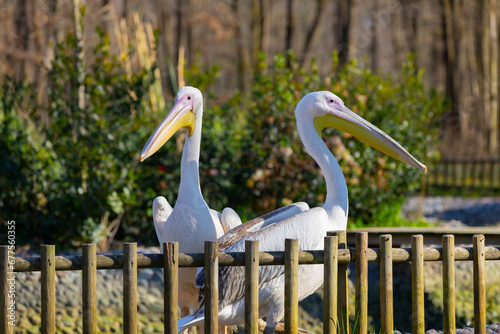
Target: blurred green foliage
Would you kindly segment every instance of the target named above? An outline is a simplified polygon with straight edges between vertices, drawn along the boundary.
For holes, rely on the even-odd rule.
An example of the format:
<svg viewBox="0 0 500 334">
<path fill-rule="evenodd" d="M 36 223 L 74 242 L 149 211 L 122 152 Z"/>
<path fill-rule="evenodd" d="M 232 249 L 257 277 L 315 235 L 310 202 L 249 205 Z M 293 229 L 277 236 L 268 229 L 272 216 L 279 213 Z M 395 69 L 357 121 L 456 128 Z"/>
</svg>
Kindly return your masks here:
<svg viewBox="0 0 500 334">
<path fill-rule="evenodd" d="M 109 54 L 109 37 L 98 30 L 100 42 L 94 50 L 95 60 L 84 69 L 76 56 L 79 41 L 71 34 L 61 43 L 55 47 L 55 55 L 50 67 L 47 91 L 43 93 L 47 101 L 42 108 L 31 87 L 13 82 L 7 78 L 3 83 L 0 95 L 1 105 L 0 116 L 3 140 L 0 149 L 3 156 L 0 183 L 2 190 L 0 200 L 2 220 L 11 219 L 18 221 L 18 243 L 52 243 L 65 248 L 77 245 L 82 242 L 97 242 L 111 235 L 109 227 L 121 222 L 121 235 L 143 236 L 147 239 L 154 238 L 146 212 L 151 203 L 156 181 L 159 177 L 158 170 L 139 168 L 138 156 L 141 146 L 148 138 L 151 127 L 161 119 L 161 115 L 154 112 L 149 97 L 150 88 L 155 84 L 154 68 L 145 68 L 137 73 L 127 73 L 124 60 Z M 85 106 L 79 104 L 79 87 L 84 88 Z"/>
<path fill-rule="evenodd" d="M 156 64 L 132 74 L 125 64 L 134 51 L 132 47 L 127 55 L 118 57 L 109 53 L 109 37 L 97 29 L 100 40 L 94 51 L 94 60 L 84 66 L 75 56 L 80 43 L 72 34 L 56 47 L 48 78 L 47 92 L 34 92 L 32 87 L 4 78 L 0 92 L 1 165 L 0 182 L 0 224 L 12 218 L 25 228 L 17 230 L 18 244 L 52 243 L 61 248 L 77 247 L 83 242 L 98 242 L 113 235 L 112 227 L 119 223 L 118 238 L 156 245 L 151 215 L 151 203 L 156 196 L 164 195 L 173 206 L 177 196 L 182 137 L 170 140 L 161 151 L 139 165 L 139 153 L 149 136 L 168 111 L 174 97 L 163 106 L 151 95 L 161 93 L 161 84 L 155 76 Z M 307 155 L 297 133 L 293 109 L 302 96 L 315 90 L 329 90 L 340 96 L 349 107 L 393 137 L 424 163 L 431 165 L 436 157 L 440 115 L 448 105 L 437 92 L 425 90 L 422 81 L 422 71 L 417 70 L 410 57 L 398 79 L 374 73 L 363 65 L 352 62 L 339 69 L 334 55 L 332 75 L 321 78 L 313 61 L 309 72 L 299 68 L 292 52 L 288 65 L 284 55 L 276 55 L 273 68 L 266 68 L 263 57 L 249 94 L 236 94 L 228 102 L 215 104 L 215 94 L 208 90 L 218 74 L 218 65 L 204 70 L 198 63 L 186 70 L 186 83 L 201 88 L 206 99 L 200 163 L 201 187 L 209 207 L 221 210 L 226 206 L 234 207 L 245 220 L 295 201 L 306 201 L 311 206 L 323 205 L 326 188 L 322 174 L 312 158 Z M 348 135 L 334 130 L 326 130 L 322 136 L 341 164 L 349 188 L 350 218 L 358 224 L 386 224 L 397 221 L 402 200 L 407 193 L 419 189 L 422 173 L 380 153 Z M 82 88 L 85 95 L 83 104 L 79 94 Z"/>
</svg>

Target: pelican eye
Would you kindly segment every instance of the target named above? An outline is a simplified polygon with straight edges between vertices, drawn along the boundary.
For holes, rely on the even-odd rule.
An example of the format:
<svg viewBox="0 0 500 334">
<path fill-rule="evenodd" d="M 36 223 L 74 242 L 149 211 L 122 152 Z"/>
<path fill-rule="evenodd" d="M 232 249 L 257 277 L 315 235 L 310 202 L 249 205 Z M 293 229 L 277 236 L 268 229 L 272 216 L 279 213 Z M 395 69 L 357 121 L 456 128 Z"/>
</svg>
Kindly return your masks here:
<svg viewBox="0 0 500 334">
<path fill-rule="evenodd" d="M 191 100 L 191 96 L 188 96 L 187 99 L 190 100 Z"/>
<path fill-rule="evenodd" d="M 330 103 L 334 103 L 334 99 L 330 99 L 329 101 Z"/>
</svg>

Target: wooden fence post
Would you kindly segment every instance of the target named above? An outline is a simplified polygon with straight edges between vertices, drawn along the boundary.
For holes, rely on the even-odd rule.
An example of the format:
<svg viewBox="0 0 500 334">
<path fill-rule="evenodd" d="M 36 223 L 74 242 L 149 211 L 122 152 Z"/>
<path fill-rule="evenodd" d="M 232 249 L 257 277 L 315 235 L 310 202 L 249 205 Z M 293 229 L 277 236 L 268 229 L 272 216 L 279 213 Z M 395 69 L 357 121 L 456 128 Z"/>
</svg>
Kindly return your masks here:
<svg viewBox="0 0 500 334">
<path fill-rule="evenodd" d="M 356 326 L 354 329 L 354 333 L 367 333 L 368 315 L 367 316 L 368 298 L 368 262 L 367 258 L 368 240 L 368 232 L 358 232 L 356 235 L 356 251 L 355 267 L 356 265 L 355 274 L 355 302 Z"/>
<path fill-rule="evenodd" d="M 424 334 L 425 330 L 425 320 L 424 316 L 425 312 L 424 301 L 424 268 L 423 245 L 423 235 L 415 235 L 411 237 L 411 250 L 412 272 L 412 330 L 413 334 Z"/>
<path fill-rule="evenodd" d="M 298 331 L 298 259 L 298 239 L 285 239 L 285 313 L 285 334 L 296 334 Z"/>
<path fill-rule="evenodd" d="M 219 270 L 218 261 L 218 241 L 205 241 L 205 255 L 204 259 L 205 279 L 205 332 L 209 334 L 216 334 L 218 331 L 218 300 L 219 296 L 218 289 L 218 268 Z"/>
<path fill-rule="evenodd" d="M 178 259 L 179 254 L 178 247 L 178 242 L 170 242 L 166 243 L 163 243 L 163 260 L 164 282 L 164 332 L 168 334 L 178 334 L 178 268 L 179 264 Z"/>
<path fill-rule="evenodd" d="M 393 325 L 393 274 L 392 251 L 392 235 L 382 235 L 379 237 L 380 243 L 380 297 L 381 319 L 381 334 L 391 334 L 394 332 Z"/>
<path fill-rule="evenodd" d="M 41 333 L 44 334 L 55 333 L 56 329 L 55 320 L 55 251 L 55 245 L 41 245 L 41 314 L 42 328 Z"/>
<path fill-rule="evenodd" d="M 323 301 L 324 299 L 323 322 L 323 334 L 336 334 L 338 325 L 337 312 L 337 296 L 338 274 L 338 236 L 325 236 L 324 259 L 324 294 Z"/>
<path fill-rule="evenodd" d="M 123 246 L 123 319 L 124 334 L 132 334 L 137 333 L 137 243 L 124 243 Z"/>
<path fill-rule="evenodd" d="M 12 334 L 14 326 L 10 324 L 11 321 L 15 321 L 15 314 L 11 315 L 8 309 L 10 306 L 9 290 L 12 285 L 12 280 L 15 279 L 15 275 L 13 272 L 13 266 L 9 262 L 9 246 L 2 245 L 0 248 L 0 316 L 2 320 L 0 323 L 0 334 Z"/>
<path fill-rule="evenodd" d="M 348 297 L 348 271 L 347 264 L 338 264 L 338 298 L 337 309 L 338 329 L 341 333 L 348 332 L 349 326 L 349 320 Z M 327 232 L 327 236 L 338 236 L 338 249 L 348 249 L 347 242 L 346 231 L 331 231 Z"/>
<path fill-rule="evenodd" d="M 82 248 L 82 299 L 83 315 L 82 313 L 83 321 L 83 332 L 84 334 L 97 332 L 97 324 L 96 311 L 97 307 L 96 296 L 96 270 L 97 266 L 96 259 L 96 244 L 84 244 Z"/>
<path fill-rule="evenodd" d="M 454 245 L 454 235 L 443 235 L 442 240 L 442 244 L 443 250 L 442 254 L 443 260 L 442 264 L 443 268 L 443 326 L 444 334 L 455 334 L 456 330 L 455 307 L 455 268 Z"/>
<path fill-rule="evenodd" d="M 486 334 L 486 310 L 485 277 L 485 240 L 484 235 L 473 235 L 473 273 L 474 295 L 474 333 L 479 334 Z"/>
<path fill-rule="evenodd" d="M 244 328 L 245 334 L 258 334 L 259 305 L 259 241 L 247 240 L 245 242 L 245 326 Z"/>
</svg>

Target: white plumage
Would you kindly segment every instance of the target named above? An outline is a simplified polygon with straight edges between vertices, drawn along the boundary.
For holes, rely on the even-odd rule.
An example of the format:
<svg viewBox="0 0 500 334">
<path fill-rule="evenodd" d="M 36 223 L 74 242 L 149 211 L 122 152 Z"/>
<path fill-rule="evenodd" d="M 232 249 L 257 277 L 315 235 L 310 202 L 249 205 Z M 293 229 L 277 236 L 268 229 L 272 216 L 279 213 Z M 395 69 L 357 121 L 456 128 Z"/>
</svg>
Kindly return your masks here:
<svg viewBox="0 0 500 334">
<path fill-rule="evenodd" d="M 305 96 L 296 107 L 295 112 L 299 134 L 307 151 L 318 164 L 324 174 L 327 188 L 326 200 L 324 206 L 305 210 L 282 220 L 254 220 L 249 227 L 244 224 L 227 233 L 219 239 L 222 249 L 228 252 L 243 252 L 245 240 L 259 240 L 260 251 L 283 251 L 285 238 L 299 238 L 299 249 L 304 250 L 316 250 L 323 249 L 326 232 L 332 230 L 346 230 L 348 207 L 347 187 L 339 164 L 320 137 L 321 131 L 327 127 L 334 127 L 348 132 L 385 153 L 423 170 L 427 169 L 391 138 L 380 130 L 345 107 L 341 99 L 329 92 L 315 92 Z M 268 318 L 264 333 L 272 333 L 284 313 L 284 266 L 266 266 L 259 268 L 259 316 Z M 220 326 L 236 325 L 244 322 L 244 269 L 240 267 L 219 268 L 219 322 Z M 323 265 L 301 265 L 299 269 L 299 301 L 312 293 L 323 283 Z M 179 330 L 195 325 L 203 327 L 204 309 L 203 303 L 199 310 L 179 321 Z M 198 273 L 197 285 L 203 287 L 204 279 L 203 270 Z"/>
<path fill-rule="evenodd" d="M 166 242 L 179 241 L 179 253 L 199 253 L 204 251 L 204 241 L 215 240 L 233 227 L 241 224 L 241 220 L 234 210 L 227 208 L 221 214 L 209 208 L 202 196 L 199 179 L 199 161 L 203 108 L 203 100 L 201 92 L 197 89 L 192 87 L 183 87 L 178 91 L 174 105 L 169 113 L 153 133 L 144 148 L 141 155 L 141 161 L 152 155 L 180 128 L 187 128 L 181 164 L 181 178 L 177 201 L 173 209 L 163 196 L 157 197 L 153 203 L 153 218 L 156 232 L 160 245 Z M 180 268 L 179 273 L 179 304 L 182 315 L 189 314 L 189 307 L 197 308 L 199 304 L 195 284 L 196 268 Z"/>
</svg>

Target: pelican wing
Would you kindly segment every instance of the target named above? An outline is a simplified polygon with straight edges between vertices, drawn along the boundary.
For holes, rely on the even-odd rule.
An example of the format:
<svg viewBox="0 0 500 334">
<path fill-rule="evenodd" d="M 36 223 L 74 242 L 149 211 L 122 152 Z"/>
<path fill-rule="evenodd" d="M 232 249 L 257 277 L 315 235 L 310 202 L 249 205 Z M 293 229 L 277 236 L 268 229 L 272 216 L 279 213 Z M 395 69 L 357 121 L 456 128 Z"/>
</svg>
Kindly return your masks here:
<svg viewBox="0 0 500 334">
<path fill-rule="evenodd" d="M 329 220 L 325 210 L 321 208 L 314 208 L 295 215 L 286 219 L 264 227 L 256 232 L 247 234 L 239 240 L 235 242 L 224 251 L 229 252 L 244 252 L 246 240 L 259 240 L 259 250 L 263 252 L 274 251 L 284 251 L 285 238 L 293 238 L 299 240 L 299 249 L 306 250 L 311 249 L 315 249 L 320 242 L 324 235 L 325 226 Z M 221 267 L 219 270 L 219 310 L 241 298 L 244 296 L 244 267 Z M 264 266 L 259 268 L 259 288 L 284 274 L 284 266 Z M 197 313 L 202 313 L 204 308 L 203 298 L 204 278 L 203 268 L 198 274 L 196 284 L 200 289 L 200 296 L 202 300 L 202 305 Z"/>
<path fill-rule="evenodd" d="M 296 202 L 253 219 L 243 224 L 241 224 L 233 228 L 218 239 L 219 243 L 219 251 L 222 252 L 226 251 L 231 246 L 245 237 L 250 235 L 264 228 L 293 216 L 299 213 L 309 210 L 308 204 L 304 202 Z M 197 277 L 195 282 L 195 286 L 200 289 L 198 301 L 200 303 L 203 299 L 203 295 L 204 273 L 203 268 L 198 268 L 197 273 Z M 221 220 L 221 215 L 215 210 L 210 211 L 213 216 L 215 212 L 218 216 Z M 235 249 L 233 252 L 237 252 Z"/>
<path fill-rule="evenodd" d="M 165 197 L 161 196 L 157 196 L 153 202 L 152 214 L 156 233 L 160 244 L 160 248 L 162 247 L 163 235 L 164 228 L 167 220 L 173 210 L 171 206 L 168 202 Z"/>
<path fill-rule="evenodd" d="M 236 211 L 228 207 L 226 207 L 222 212 L 221 216 L 221 220 L 220 220 L 224 230 L 224 233 L 226 233 L 232 229 L 242 224 L 241 218 L 239 216 L 236 212 Z"/>
<path fill-rule="evenodd" d="M 238 225 L 218 239 L 219 243 L 219 251 L 223 252 L 229 247 L 244 237 L 256 232 L 265 227 L 293 216 L 304 211 L 309 210 L 309 206 L 304 202 L 297 202 L 275 210 L 261 216 L 253 219 L 243 224 Z"/>
</svg>

